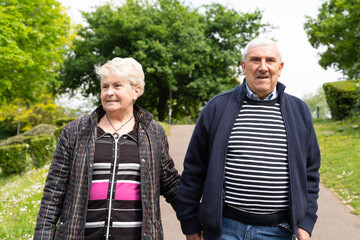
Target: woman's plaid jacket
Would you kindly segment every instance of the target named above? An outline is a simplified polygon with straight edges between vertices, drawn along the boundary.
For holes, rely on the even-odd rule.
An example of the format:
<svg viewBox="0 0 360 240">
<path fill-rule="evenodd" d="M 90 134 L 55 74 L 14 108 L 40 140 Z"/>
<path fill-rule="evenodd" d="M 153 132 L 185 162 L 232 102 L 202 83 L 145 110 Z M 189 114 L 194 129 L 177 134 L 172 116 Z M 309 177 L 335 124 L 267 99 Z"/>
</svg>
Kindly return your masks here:
<svg viewBox="0 0 360 240">
<path fill-rule="evenodd" d="M 91 115 L 85 116 L 71 122 L 65 126 L 61 134 L 54 154 L 45 185 L 39 213 L 37 217 L 34 239 L 54 239 L 56 234 L 56 239 L 83 239 L 84 235 L 87 207 L 92 178 L 92 169 L 94 160 L 95 142 L 97 135 L 97 124 L 105 112 L 101 105 Z M 139 124 L 138 133 L 139 154 L 141 167 L 141 187 L 143 210 L 142 240 L 159 240 L 163 239 L 159 200 L 160 195 L 164 196 L 167 202 L 176 210 L 177 195 L 179 176 L 172 159 L 169 155 L 167 138 L 161 125 L 154 120 L 151 113 L 134 104 L 134 117 Z"/>
</svg>

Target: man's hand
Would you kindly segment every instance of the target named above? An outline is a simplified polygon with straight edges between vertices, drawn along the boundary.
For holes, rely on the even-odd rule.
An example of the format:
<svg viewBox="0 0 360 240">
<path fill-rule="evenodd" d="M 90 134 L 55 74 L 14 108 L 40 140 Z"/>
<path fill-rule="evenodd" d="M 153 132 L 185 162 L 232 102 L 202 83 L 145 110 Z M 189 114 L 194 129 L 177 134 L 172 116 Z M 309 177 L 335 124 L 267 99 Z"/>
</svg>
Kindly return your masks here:
<svg viewBox="0 0 360 240">
<path fill-rule="evenodd" d="M 299 240 L 310 240 L 310 234 L 306 231 L 300 228 L 298 228 Z"/>
<path fill-rule="evenodd" d="M 186 240 L 203 240 L 203 233 L 201 230 L 201 232 L 190 235 L 186 235 Z"/>
</svg>

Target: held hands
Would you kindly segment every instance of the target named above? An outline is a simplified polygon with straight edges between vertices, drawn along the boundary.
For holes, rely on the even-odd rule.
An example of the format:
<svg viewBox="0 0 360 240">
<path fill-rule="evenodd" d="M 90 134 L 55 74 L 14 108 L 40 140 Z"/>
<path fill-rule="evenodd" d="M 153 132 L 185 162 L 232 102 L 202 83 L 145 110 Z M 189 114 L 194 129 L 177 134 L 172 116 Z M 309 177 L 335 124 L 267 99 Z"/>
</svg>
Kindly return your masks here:
<svg viewBox="0 0 360 240">
<path fill-rule="evenodd" d="M 186 235 L 186 240 L 204 240 L 203 237 L 203 231 L 201 231 L 201 232 L 190 235 Z"/>
<path fill-rule="evenodd" d="M 310 234 L 306 231 L 300 228 L 298 228 L 299 240 L 310 240 Z"/>
</svg>

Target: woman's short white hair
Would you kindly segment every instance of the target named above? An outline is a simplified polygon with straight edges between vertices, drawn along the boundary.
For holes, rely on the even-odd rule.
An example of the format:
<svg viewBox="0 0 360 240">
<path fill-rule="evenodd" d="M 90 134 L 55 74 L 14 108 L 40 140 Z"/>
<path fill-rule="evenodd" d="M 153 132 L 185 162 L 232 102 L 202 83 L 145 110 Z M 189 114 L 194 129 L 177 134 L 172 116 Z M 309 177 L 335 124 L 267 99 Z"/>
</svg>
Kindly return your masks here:
<svg viewBox="0 0 360 240">
<path fill-rule="evenodd" d="M 279 54 L 280 60 L 281 63 L 282 61 L 282 56 L 279 48 L 275 42 L 273 40 L 265 38 L 256 38 L 252 40 L 246 45 L 246 46 L 243 52 L 243 58 L 244 62 L 248 53 L 248 50 L 253 47 L 256 47 L 264 45 L 267 46 L 274 46 L 276 47 Z"/>
<path fill-rule="evenodd" d="M 104 77 L 111 75 L 115 75 L 115 76 L 123 79 L 127 79 L 133 87 L 140 86 L 141 88 L 139 96 L 143 95 L 145 84 L 145 80 L 144 82 L 145 76 L 141 64 L 136 61 L 135 59 L 131 58 L 124 58 L 116 57 L 111 60 L 107 61 L 104 65 L 95 65 L 95 71 L 101 82 Z"/>
</svg>

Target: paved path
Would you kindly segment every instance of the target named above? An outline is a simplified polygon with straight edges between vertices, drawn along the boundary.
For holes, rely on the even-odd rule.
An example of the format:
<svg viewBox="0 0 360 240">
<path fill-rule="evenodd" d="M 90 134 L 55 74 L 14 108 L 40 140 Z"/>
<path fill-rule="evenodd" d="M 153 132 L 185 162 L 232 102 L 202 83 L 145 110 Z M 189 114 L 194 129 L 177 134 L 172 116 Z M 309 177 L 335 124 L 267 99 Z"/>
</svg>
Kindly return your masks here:
<svg viewBox="0 0 360 240">
<path fill-rule="evenodd" d="M 330 190 L 321 186 L 319 201 L 319 209 L 318 213 L 319 217 L 312 236 L 311 240 L 360 240 L 360 218 L 350 213 L 350 209 L 339 201 Z M 173 125 L 170 129 L 169 137 L 170 153 L 175 163 L 175 165 L 181 174 L 183 168 L 183 160 L 194 126 L 192 125 Z M 184 240 L 185 238 L 181 232 L 180 225 L 171 207 L 161 198 L 162 219 L 164 228 L 164 236 L 165 240 Z"/>
</svg>

